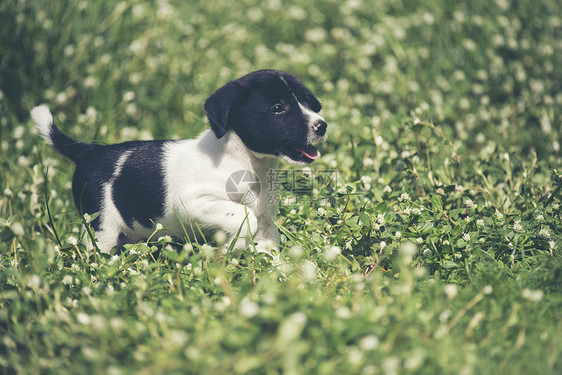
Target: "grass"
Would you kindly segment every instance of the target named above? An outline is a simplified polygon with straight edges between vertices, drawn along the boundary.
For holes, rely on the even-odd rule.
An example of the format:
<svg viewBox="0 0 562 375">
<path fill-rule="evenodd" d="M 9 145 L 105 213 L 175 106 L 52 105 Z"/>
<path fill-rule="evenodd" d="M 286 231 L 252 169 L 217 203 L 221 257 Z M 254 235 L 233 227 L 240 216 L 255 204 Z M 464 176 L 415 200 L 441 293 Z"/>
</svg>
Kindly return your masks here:
<svg viewBox="0 0 562 375">
<path fill-rule="evenodd" d="M 2 169 L 0 207 L 0 372 L 8 374 L 171 374 L 175 373 L 398 374 L 414 373 L 495 374 L 520 373 L 559 374 L 562 370 L 562 298 L 561 151 L 562 18 L 557 1 L 361 1 L 229 1 L 30 2 L 13 0 L 0 3 L 3 25 L 0 32 L 0 147 Z M 40 102 L 49 104 L 60 127 L 77 139 L 106 143 L 137 139 L 191 137 L 206 127 L 202 103 L 217 87 L 252 70 L 268 67 L 290 71 L 303 80 L 323 102 L 323 113 L 329 124 L 329 140 L 321 147 L 322 157 L 305 170 L 283 166 L 287 181 L 282 192 L 278 224 L 282 234 L 284 266 L 274 268 L 265 257 L 247 251 L 219 256 L 213 243 L 191 243 L 154 235 L 150 243 L 129 245 L 120 255 L 89 251 L 78 242 L 83 221 L 73 206 L 69 184 L 73 172 L 67 161 L 43 144 L 33 129 L 27 112 Z"/>
</svg>

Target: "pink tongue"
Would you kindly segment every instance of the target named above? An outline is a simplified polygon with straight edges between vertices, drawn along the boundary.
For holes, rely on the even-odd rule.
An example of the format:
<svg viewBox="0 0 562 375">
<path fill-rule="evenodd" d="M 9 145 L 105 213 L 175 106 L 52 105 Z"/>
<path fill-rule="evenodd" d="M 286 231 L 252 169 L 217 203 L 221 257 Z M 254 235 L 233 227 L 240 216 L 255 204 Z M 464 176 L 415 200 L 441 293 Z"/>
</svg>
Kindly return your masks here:
<svg viewBox="0 0 562 375">
<path fill-rule="evenodd" d="M 305 150 L 295 149 L 300 152 L 306 157 L 312 160 L 314 160 L 319 157 L 318 151 L 314 146 L 310 145 L 308 145 Z"/>
</svg>

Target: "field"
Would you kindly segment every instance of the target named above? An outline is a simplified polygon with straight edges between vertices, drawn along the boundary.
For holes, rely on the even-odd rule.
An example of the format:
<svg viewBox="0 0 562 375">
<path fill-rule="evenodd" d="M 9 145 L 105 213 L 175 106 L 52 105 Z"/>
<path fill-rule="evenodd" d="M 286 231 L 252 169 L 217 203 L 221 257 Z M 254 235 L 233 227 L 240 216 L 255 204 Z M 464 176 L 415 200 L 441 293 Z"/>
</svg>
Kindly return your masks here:
<svg viewBox="0 0 562 375">
<path fill-rule="evenodd" d="M 562 12 L 558 1 L 335 0 L 87 1 L 8 0 L 0 2 L 0 229 L 0 374 L 110 374 L 562 374 L 562 169 Z M 107 144 L 135 139 L 190 138 L 206 128 L 203 101 L 224 83 L 260 68 L 284 69 L 296 75 L 321 99 L 329 133 L 318 160 L 305 169 L 282 164 L 284 182 L 277 225 L 282 235 L 281 266 L 272 265 L 268 257 L 249 250 L 219 255 L 220 236 L 193 243 L 155 233 L 150 242 L 129 245 L 120 253 L 103 254 L 82 245 L 84 219 L 74 207 L 70 189 L 73 167 L 40 139 L 29 118 L 29 110 L 40 103 L 49 105 L 59 127 L 76 139 Z"/>
</svg>

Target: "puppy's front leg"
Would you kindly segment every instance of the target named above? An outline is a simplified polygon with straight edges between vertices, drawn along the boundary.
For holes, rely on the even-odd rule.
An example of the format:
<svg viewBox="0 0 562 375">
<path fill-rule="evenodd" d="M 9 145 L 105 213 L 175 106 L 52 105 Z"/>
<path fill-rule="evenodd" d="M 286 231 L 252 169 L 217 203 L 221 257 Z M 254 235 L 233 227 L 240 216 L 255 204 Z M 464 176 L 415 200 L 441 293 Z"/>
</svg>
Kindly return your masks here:
<svg viewBox="0 0 562 375">
<path fill-rule="evenodd" d="M 238 203 L 224 200 L 215 200 L 201 199 L 193 203 L 190 212 L 197 214 L 189 216 L 204 228 L 219 229 L 224 230 L 229 236 L 228 247 L 232 241 L 236 241 L 235 248 L 240 249 L 248 246 L 250 235 L 253 237 L 258 231 L 259 225 L 258 221 L 252 210 Z M 239 239 L 235 238 L 239 231 Z"/>
<path fill-rule="evenodd" d="M 273 221 L 270 217 L 262 216 L 258 220 L 258 229 L 254 236 L 254 240 L 257 242 L 256 249 L 257 252 L 263 252 L 267 253 L 272 256 L 275 263 L 279 263 L 280 258 L 278 252 L 279 252 L 280 238 L 278 230 Z M 273 249 L 274 253 L 271 253 Z"/>
</svg>

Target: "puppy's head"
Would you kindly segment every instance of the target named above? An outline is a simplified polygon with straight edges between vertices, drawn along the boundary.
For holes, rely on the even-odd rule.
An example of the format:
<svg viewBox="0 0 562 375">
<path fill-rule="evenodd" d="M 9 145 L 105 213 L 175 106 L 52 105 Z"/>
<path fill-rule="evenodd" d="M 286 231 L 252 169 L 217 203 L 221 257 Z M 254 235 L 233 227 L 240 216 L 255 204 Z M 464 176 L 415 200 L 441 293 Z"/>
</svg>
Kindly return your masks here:
<svg viewBox="0 0 562 375">
<path fill-rule="evenodd" d="M 317 98 L 295 77 L 285 72 L 274 70 L 260 70 L 229 83 L 219 89 L 206 100 L 205 109 L 213 131 L 219 139 L 229 130 L 235 131 L 249 149 L 257 153 L 279 156 L 295 164 L 309 164 L 319 156 L 318 150 L 312 145 L 325 139 L 327 124 L 319 114 L 321 105 Z"/>
</svg>

